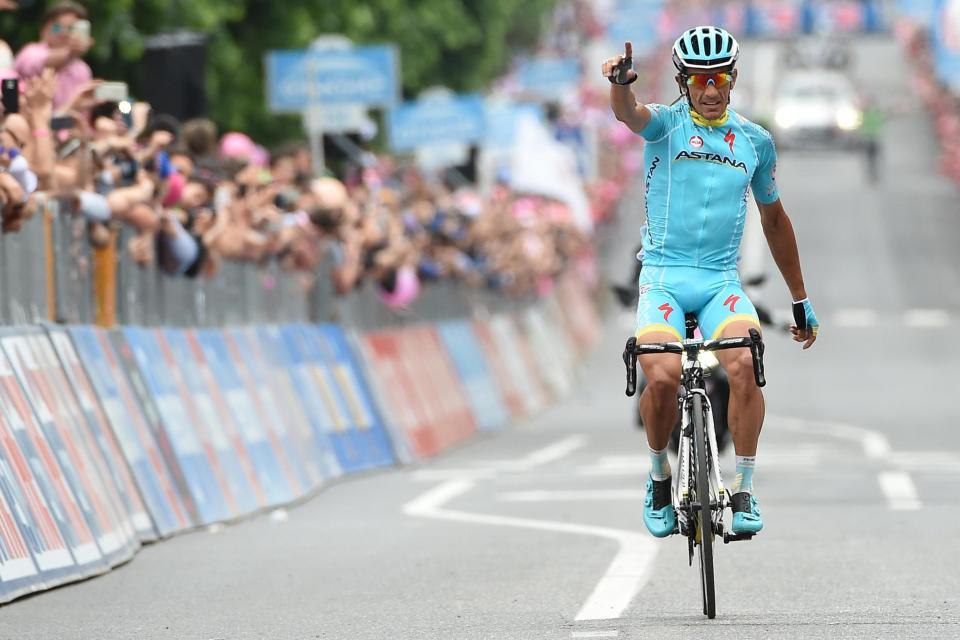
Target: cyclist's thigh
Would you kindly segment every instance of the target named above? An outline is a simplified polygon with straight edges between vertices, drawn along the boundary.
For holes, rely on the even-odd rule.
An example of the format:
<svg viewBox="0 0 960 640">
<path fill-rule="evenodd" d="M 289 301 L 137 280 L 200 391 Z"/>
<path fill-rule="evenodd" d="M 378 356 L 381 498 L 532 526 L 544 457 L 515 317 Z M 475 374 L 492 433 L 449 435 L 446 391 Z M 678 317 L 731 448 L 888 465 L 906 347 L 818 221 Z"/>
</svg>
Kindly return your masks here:
<svg viewBox="0 0 960 640">
<path fill-rule="evenodd" d="M 682 341 L 685 329 L 684 310 L 664 284 L 666 275 L 662 267 L 651 268 L 645 266 L 641 272 L 639 283 L 639 299 L 637 311 L 636 337 L 638 342 L 661 342 Z"/>
<path fill-rule="evenodd" d="M 713 294 L 698 315 L 701 331 L 705 338 L 714 339 L 724 337 L 747 336 L 749 328 L 761 328 L 755 307 L 743 290 L 735 271 L 728 272 L 717 272 L 717 281 L 712 284 Z"/>
</svg>

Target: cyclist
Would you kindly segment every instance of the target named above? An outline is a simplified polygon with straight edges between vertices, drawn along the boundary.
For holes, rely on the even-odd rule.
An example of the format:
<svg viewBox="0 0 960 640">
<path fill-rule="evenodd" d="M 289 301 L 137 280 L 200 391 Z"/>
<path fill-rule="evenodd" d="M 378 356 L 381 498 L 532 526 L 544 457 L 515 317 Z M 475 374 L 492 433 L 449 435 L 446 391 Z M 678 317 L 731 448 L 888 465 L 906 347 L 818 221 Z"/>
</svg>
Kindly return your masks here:
<svg viewBox="0 0 960 640">
<path fill-rule="evenodd" d="M 742 289 L 737 272 L 738 252 L 746 216 L 748 188 L 753 190 L 767 243 L 793 298 L 795 313 L 806 319 L 806 328 L 790 327 L 795 340 L 808 349 L 818 337 L 819 324 L 805 289 L 794 230 L 781 202 L 775 179 L 776 153 L 771 134 L 729 108 L 730 94 L 736 82 L 739 45 L 732 35 L 720 28 L 705 25 L 684 32 L 674 43 L 672 55 L 681 96 L 672 106 L 639 104 L 629 86 L 638 76 L 632 68 L 632 43 L 626 43 L 624 53 L 604 61 L 601 72 L 611 81 L 611 106 L 616 118 L 645 139 L 647 229 L 643 236 L 644 262 L 640 277 L 636 335 L 639 343 L 682 341 L 685 313 L 695 313 L 705 338 L 747 336 L 750 328 L 760 328 L 755 308 Z M 677 394 L 681 371 L 679 354 L 652 354 L 638 357 L 647 382 L 639 404 L 650 451 L 651 463 L 643 520 L 653 536 L 666 537 L 675 531 L 676 517 L 671 500 L 671 472 L 667 452 L 670 433 L 677 418 Z M 727 374 L 730 387 L 728 423 L 736 450 L 736 475 L 731 487 L 734 533 L 757 533 L 763 528 L 761 513 L 752 489 L 758 439 L 764 416 L 764 399 L 754 380 L 750 353 L 740 349 L 716 352 Z"/>
</svg>

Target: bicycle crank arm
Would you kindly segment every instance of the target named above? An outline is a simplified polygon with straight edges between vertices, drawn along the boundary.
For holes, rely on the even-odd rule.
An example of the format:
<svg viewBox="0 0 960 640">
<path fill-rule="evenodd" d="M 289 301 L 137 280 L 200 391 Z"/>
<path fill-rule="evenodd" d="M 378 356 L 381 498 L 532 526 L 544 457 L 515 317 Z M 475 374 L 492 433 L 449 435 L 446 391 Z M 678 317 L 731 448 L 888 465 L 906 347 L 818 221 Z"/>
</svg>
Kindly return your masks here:
<svg viewBox="0 0 960 640">
<path fill-rule="evenodd" d="M 731 542 L 751 540 L 755 534 L 751 533 L 742 533 L 738 534 L 730 533 L 724 533 L 723 536 L 724 543 L 727 544 Z"/>
</svg>

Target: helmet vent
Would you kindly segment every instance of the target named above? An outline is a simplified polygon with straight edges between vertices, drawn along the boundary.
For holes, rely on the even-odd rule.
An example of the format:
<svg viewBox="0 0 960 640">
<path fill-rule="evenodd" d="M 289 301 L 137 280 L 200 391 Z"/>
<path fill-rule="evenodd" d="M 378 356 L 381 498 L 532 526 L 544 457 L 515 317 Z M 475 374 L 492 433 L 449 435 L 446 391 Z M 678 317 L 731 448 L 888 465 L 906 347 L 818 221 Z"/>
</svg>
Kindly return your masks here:
<svg viewBox="0 0 960 640">
<path fill-rule="evenodd" d="M 693 37 L 691 41 L 692 48 L 695 55 L 700 55 L 701 53 L 699 38 Z"/>
</svg>

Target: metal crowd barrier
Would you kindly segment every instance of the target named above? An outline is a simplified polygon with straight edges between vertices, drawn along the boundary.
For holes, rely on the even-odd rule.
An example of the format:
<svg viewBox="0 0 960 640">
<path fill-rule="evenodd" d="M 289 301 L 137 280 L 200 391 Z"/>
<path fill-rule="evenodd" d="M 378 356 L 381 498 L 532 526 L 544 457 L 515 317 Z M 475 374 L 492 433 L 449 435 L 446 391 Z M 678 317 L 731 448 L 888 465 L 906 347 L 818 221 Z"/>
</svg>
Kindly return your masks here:
<svg viewBox="0 0 960 640">
<path fill-rule="evenodd" d="M 366 281 L 348 296 L 336 296 L 332 284 L 329 264 L 322 264 L 314 274 L 284 271 L 275 260 L 261 265 L 247 262 L 223 261 L 216 277 L 169 277 L 154 266 L 137 265 L 126 250 L 133 233 L 128 228 L 114 230 L 110 247 L 91 250 L 85 219 L 64 211 L 55 199 L 44 200 L 35 215 L 17 232 L 0 236 L 0 323 L 7 325 L 51 321 L 75 324 L 214 327 L 226 325 L 332 321 L 361 330 L 475 316 L 514 309 L 526 303 L 448 281 L 427 283 L 409 309 L 391 310 L 381 301 L 374 284 Z"/>
</svg>

